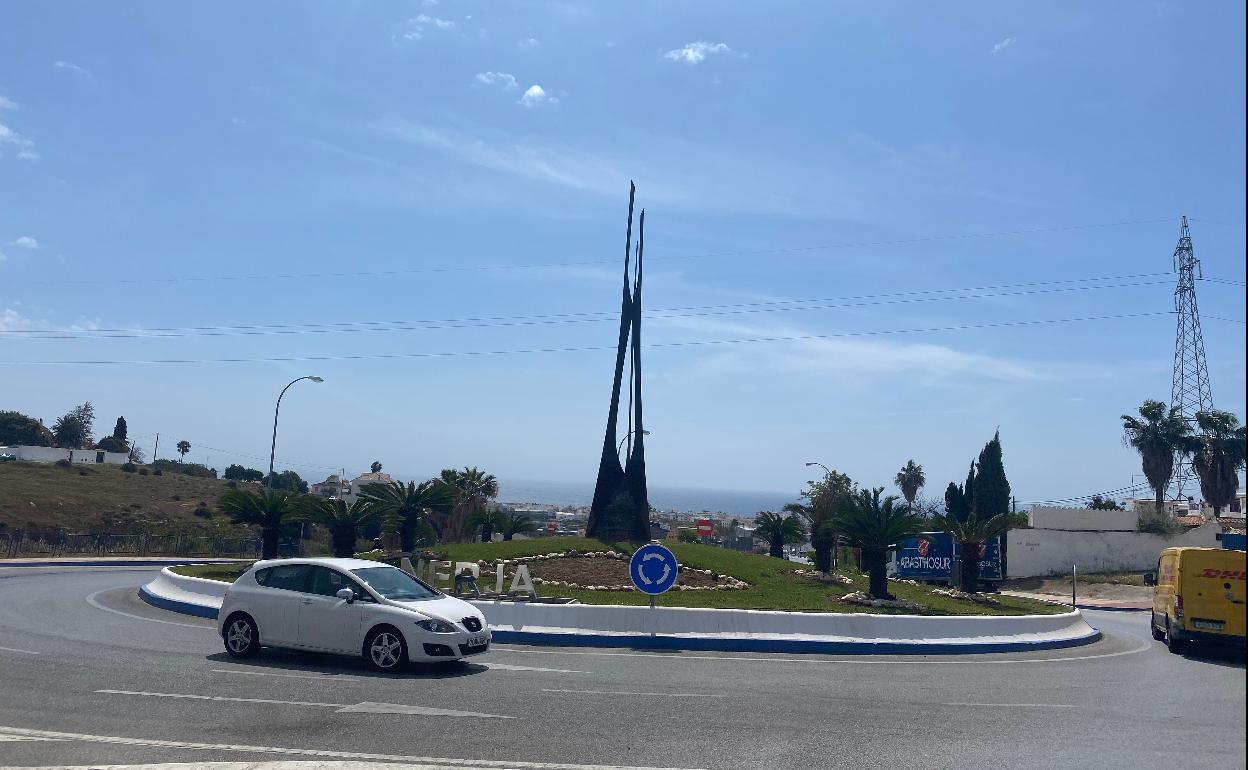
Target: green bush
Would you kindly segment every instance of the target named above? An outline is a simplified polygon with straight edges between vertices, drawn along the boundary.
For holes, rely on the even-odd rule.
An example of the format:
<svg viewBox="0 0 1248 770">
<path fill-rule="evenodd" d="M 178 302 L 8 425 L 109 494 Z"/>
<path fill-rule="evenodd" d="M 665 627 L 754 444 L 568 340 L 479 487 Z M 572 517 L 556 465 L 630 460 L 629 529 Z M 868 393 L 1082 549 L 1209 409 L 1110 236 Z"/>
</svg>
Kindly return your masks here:
<svg viewBox="0 0 1248 770">
<path fill-rule="evenodd" d="M 138 471 L 139 475 L 145 476 L 149 475 L 149 470 L 146 468 L 139 468 Z"/>
<path fill-rule="evenodd" d="M 1149 533 L 1161 535 L 1175 535 L 1184 531 L 1184 527 L 1173 519 L 1171 515 L 1163 510 L 1159 512 L 1154 504 L 1139 503 L 1137 507 L 1138 518 L 1137 531 L 1144 533 Z"/>
<path fill-rule="evenodd" d="M 154 471 L 154 475 L 157 476 L 162 476 L 163 474 L 162 470 L 159 468 L 155 468 Z"/>
<path fill-rule="evenodd" d="M 132 462 L 127 462 L 122 465 L 121 468 L 122 471 L 128 473 L 135 473 L 138 471 L 138 467 Z"/>
<path fill-rule="evenodd" d="M 194 509 L 193 514 L 198 517 L 204 518 L 208 518 L 212 516 L 212 511 L 204 504 L 202 503 Z"/>
<path fill-rule="evenodd" d="M 62 458 L 56 461 L 55 464 L 56 466 L 64 468 L 68 468 L 72 466 L 72 463 L 67 459 Z"/>
</svg>

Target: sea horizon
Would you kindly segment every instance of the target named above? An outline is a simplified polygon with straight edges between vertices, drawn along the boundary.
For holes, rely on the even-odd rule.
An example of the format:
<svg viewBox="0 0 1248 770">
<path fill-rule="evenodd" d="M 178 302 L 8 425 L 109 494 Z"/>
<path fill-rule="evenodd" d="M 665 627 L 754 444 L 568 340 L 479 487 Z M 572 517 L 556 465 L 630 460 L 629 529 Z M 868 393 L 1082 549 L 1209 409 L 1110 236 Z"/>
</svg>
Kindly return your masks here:
<svg viewBox="0 0 1248 770">
<path fill-rule="evenodd" d="M 779 492 L 648 485 L 650 503 L 655 509 L 667 511 L 722 513 L 737 516 L 753 516 L 762 510 L 780 511 L 785 504 L 799 500 L 797 494 L 789 495 Z M 552 505 L 587 506 L 592 502 L 593 482 L 578 482 L 508 479 L 500 481 L 499 501 L 509 503 L 528 503 Z"/>
</svg>

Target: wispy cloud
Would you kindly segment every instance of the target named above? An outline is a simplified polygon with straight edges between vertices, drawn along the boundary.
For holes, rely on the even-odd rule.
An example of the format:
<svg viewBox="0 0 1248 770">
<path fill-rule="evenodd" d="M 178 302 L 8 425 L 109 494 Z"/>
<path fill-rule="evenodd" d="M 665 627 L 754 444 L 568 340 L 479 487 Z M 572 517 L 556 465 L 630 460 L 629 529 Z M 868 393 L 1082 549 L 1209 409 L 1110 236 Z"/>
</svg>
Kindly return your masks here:
<svg viewBox="0 0 1248 770">
<path fill-rule="evenodd" d="M 34 237 L 28 236 L 20 236 L 13 241 L 12 245 L 27 249 L 37 249 L 39 246 L 38 242 Z"/>
<path fill-rule="evenodd" d="M 1011 46 L 1016 42 L 1016 38 L 1012 37 L 1007 37 L 993 46 L 991 50 L 991 55 L 995 56 L 1007 48 Z"/>
<path fill-rule="evenodd" d="M 550 94 L 539 85 L 535 84 L 529 87 L 519 99 L 519 103 L 527 107 L 535 107 L 547 103 L 558 103 L 558 98 Z"/>
<path fill-rule="evenodd" d="M 683 62 L 692 65 L 697 64 L 705 60 L 708 55 L 726 53 L 731 53 L 730 47 L 724 43 L 712 43 L 705 41 L 695 41 L 687 44 L 683 47 L 669 51 L 664 55 L 668 60 Z"/>
<path fill-rule="evenodd" d="M 476 82 L 486 85 L 499 85 L 507 90 L 513 90 L 519 87 L 516 79 L 512 74 L 501 72 L 488 71 L 475 74 Z"/>
<path fill-rule="evenodd" d="M 455 22 L 423 13 L 407 20 L 405 30 L 401 35 L 402 39 L 416 41 L 423 39 L 425 32 L 430 29 L 449 30 L 455 27 Z"/>
<path fill-rule="evenodd" d="M 522 50 L 532 50 L 540 47 L 540 41 L 532 37 L 530 37 L 517 42 L 516 46 Z"/>
<path fill-rule="evenodd" d="M 19 159 L 31 161 L 37 160 L 39 156 L 32 141 L 0 122 L 0 158 L 4 157 L 4 151 L 6 147 L 16 151 L 16 155 Z"/>
<path fill-rule="evenodd" d="M 86 68 L 65 60 L 57 60 L 52 63 L 54 67 L 71 72 L 77 75 L 88 79 L 94 81 L 95 77 L 93 73 Z"/>
<path fill-rule="evenodd" d="M 14 110 L 18 109 L 18 104 L 0 94 L 0 109 Z"/>
</svg>

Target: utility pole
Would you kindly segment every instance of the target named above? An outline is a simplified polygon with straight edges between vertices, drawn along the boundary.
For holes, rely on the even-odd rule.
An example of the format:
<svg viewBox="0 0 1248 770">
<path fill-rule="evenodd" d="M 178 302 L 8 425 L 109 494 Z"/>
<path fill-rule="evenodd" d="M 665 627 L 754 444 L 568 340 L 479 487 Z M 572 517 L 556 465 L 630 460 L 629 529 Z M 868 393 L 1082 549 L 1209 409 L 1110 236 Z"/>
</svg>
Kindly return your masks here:
<svg viewBox="0 0 1248 770">
<path fill-rule="evenodd" d="M 1174 307 L 1177 318 L 1172 383 L 1171 407 L 1176 409 L 1193 432 L 1197 431 L 1196 413 L 1213 408 L 1204 346 L 1195 291 L 1195 281 L 1201 274 L 1199 260 L 1195 259 L 1187 217 L 1182 216 L 1180 236 L 1173 257 L 1173 266 L 1179 276 L 1174 295 Z M 1176 496 L 1182 502 L 1198 485 L 1190 460 L 1182 454 L 1176 454 L 1175 477 Z"/>
<path fill-rule="evenodd" d="M 155 444 L 153 449 L 152 458 L 152 463 L 154 464 L 157 458 L 157 453 L 158 451 L 160 434 L 157 431 L 155 438 Z"/>
</svg>

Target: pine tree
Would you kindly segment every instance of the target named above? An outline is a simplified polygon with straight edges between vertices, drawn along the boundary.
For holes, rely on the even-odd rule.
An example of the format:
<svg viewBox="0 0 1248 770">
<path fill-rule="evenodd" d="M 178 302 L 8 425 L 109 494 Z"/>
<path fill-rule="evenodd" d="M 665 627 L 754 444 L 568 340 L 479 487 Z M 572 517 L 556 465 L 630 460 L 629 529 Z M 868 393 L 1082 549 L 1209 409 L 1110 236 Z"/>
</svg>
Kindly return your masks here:
<svg viewBox="0 0 1248 770">
<path fill-rule="evenodd" d="M 997 515 L 1007 513 L 1010 509 L 1010 486 L 1005 474 L 1002 458 L 1002 451 L 998 431 L 992 440 L 985 445 L 978 458 L 978 471 L 974 478 L 973 487 L 974 491 L 971 509 L 979 519 L 986 520 Z"/>
<path fill-rule="evenodd" d="M 112 435 L 115 438 L 123 442 L 127 441 L 127 424 L 124 416 L 118 416 Z"/>
</svg>

